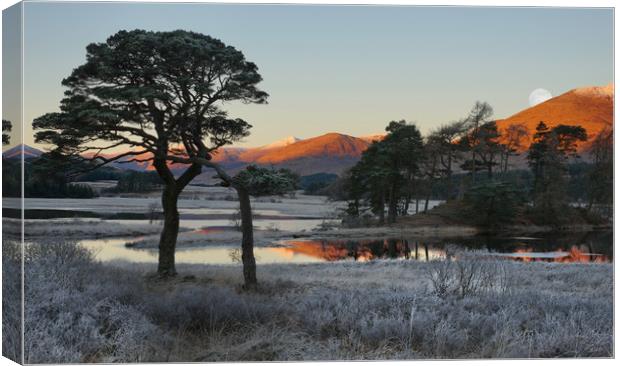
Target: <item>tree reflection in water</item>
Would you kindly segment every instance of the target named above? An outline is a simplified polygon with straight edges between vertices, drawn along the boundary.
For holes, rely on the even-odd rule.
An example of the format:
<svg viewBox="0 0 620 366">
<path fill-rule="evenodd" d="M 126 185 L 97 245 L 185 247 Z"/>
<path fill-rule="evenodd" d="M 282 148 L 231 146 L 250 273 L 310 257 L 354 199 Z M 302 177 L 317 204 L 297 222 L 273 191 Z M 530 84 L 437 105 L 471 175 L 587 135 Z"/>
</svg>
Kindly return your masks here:
<svg viewBox="0 0 620 366">
<path fill-rule="evenodd" d="M 441 259 L 446 257 L 446 247 L 455 247 L 479 251 L 480 255 L 490 255 L 528 262 L 533 261 L 564 262 L 611 262 L 613 258 L 612 236 L 605 232 L 583 234 L 582 235 L 560 236 L 552 236 L 537 238 L 509 238 L 483 237 L 448 239 L 435 238 L 413 239 L 388 238 L 380 239 L 337 240 L 327 239 L 286 241 L 288 250 L 294 253 L 304 254 L 327 261 L 338 261 L 342 260 L 365 261 L 379 259 L 397 259 L 426 260 Z M 424 250 L 424 256 L 420 255 L 420 245 Z"/>
</svg>

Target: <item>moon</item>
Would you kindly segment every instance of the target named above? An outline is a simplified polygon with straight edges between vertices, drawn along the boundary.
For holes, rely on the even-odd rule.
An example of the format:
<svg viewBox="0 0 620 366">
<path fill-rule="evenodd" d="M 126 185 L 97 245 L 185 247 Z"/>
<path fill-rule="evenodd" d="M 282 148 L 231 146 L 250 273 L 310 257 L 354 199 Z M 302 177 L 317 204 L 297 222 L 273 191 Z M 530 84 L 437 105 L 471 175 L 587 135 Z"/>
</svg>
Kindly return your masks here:
<svg viewBox="0 0 620 366">
<path fill-rule="evenodd" d="M 542 103 L 552 98 L 553 97 L 551 93 L 547 90 L 542 88 L 538 88 L 531 92 L 529 96 L 529 102 L 530 106 L 534 106 L 538 104 Z"/>
</svg>

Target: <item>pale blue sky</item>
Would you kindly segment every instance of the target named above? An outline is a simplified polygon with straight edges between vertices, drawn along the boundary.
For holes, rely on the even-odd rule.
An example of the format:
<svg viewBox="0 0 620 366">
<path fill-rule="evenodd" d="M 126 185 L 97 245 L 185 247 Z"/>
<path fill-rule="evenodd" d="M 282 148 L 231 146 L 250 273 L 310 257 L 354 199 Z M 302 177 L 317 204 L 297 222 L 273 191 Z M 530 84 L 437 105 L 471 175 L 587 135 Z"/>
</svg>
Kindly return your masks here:
<svg viewBox="0 0 620 366">
<path fill-rule="evenodd" d="M 544 88 L 557 95 L 576 87 L 607 84 L 613 81 L 613 12 L 609 9 L 506 8 L 329 6 L 102 3 L 26 3 L 24 21 L 25 122 L 29 124 L 38 115 L 57 110 L 63 91 L 59 81 L 85 60 L 85 46 L 92 42 L 101 42 L 120 29 L 172 30 L 183 29 L 211 35 L 239 49 L 258 66 L 264 80 L 261 87 L 271 95 L 268 105 L 227 105 L 231 115 L 242 117 L 255 126 L 243 145 L 258 146 L 289 135 L 305 138 L 333 131 L 354 135 L 362 135 L 380 132 L 391 119 L 405 119 L 417 122 L 424 133 L 438 125 L 464 116 L 476 100 L 485 100 L 494 106 L 496 118 L 506 117 L 528 107 L 528 96 L 535 88 Z M 31 130 L 26 129 L 26 143 L 32 144 Z M 4 119 L 11 116 L 11 106 L 5 106 Z"/>
</svg>

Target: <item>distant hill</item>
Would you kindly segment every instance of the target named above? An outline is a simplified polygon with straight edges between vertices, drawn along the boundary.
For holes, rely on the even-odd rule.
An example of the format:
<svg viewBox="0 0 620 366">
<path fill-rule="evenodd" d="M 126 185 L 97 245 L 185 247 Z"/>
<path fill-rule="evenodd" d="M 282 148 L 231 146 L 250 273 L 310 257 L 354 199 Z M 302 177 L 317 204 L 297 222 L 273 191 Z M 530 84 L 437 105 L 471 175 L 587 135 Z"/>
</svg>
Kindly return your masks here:
<svg viewBox="0 0 620 366">
<path fill-rule="evenodd" d="M 233 147 L 220 149 L 214 156 L 214 161 L 221 163 L 229 170 L 235 171 L 249 164 L 255 164 L 265 166 L 271 166 L 291 169 L 301 175 L 308 175 L 318 173 L 332 173 L 339 174 L 354 165 L 359 159 L 362 153 L 370 145 L 370 141 L 339 133 L 329 133 L 320 136 L 302 140 L 295 138 L 290 138 L 260 147 L 242 149 Z"/>
<path fill-rule="evenodd" d="M 602 87 L 587 87 L 574 89 L 513 115 L 505 119 L 497 121 L 498 127 L 503 130 L 512 124 L 524 124 L 529 130 L 530 134 L 534 133 L 539 122 L 544 121 L 547 126 L 552 127 L 562 124 L 569 125 L 580 125 L 586 129 L 590 141 L 602 131 L 613 127 L 613 112 L 614 86 L 612 84 Z M 587 141 L 581 148 L 588 146 Z"/>
<path fill-rule="evenodd" d="M 27 159 L 32 158 L 36 158 L 43 154 L 43 151 L 26 145 L 20 144 L 7 150 L 2 153 L 3 158 L 14 160 L 21 159 L 22 155 Z"/>
</svg>

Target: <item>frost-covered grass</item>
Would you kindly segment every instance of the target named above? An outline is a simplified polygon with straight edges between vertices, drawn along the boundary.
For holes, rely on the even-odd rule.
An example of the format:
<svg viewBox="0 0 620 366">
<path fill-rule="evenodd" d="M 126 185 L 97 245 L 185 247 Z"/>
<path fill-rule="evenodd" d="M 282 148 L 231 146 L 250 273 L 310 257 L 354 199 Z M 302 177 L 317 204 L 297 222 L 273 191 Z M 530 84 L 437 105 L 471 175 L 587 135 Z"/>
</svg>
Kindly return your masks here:
<svg viewBox="0 0 620 366">
<path fill-rule="evenodd" d="M 24 220 L 25 238 L 33 237 L 38 238 L 49 238 L 80 239 L 105 237 L 138 236 L 161 233 L 162 226 L 161 223 L 145 224 L 138 223 L 124 224 L 97 219 L 60 219 L 30 220 Z M 3 218 L 2 226 L 3 232 L 8 235 L 19 236 L 21 232 L 21 220 L 8 218 Z"/>
<path fill-rule="evenodd" d="M 446 263 L 397 260 L 290 265 L 262 265 L 258 267 L 260 287 L 256 292 L 241 292 L 242 275 L 240 266 L 178 265 L 180 277 L 163 283 L 152 276 L 153 266 L 130 263 L 95 263 L 88 252 L 71 244 L 60 243 L 48 245 L 33 244 L 27 248 L 26 269 L 26 362 L 195 361 L 384 359 L 522 357 L 612 357 L 613 266 L 609 264 L 561 264 L 504 262 L 471 260 L 471 266 L 444 268 Z M 472 290 L 438 292 L 431 279 L 437 272 L 446 271 L 449 285 L 459 285 L 471 274 L 476 284 Z"/>
<path fill-rule="evenodd" d="M 53 209 L 96 212 L 100 214 L 131 213 L 148 213 L 149 206 L 161 204 L 160 192 L 156 192 L 151 195 L 140 197 L 100 197 L 92 199 L 86 199 L 26 198 L 24 202 L 25 209 L 30 210 L 36 209 L 40 210 Z M 327 218 L 333 216 L 337 208 L 343 207 L 344 202 L 330 202 L 323 196 L 310 196 L 298 194 L 294 197 L 280 197 L 280 196 L 252 198 L 252 207 L 255 213 L 290 215 Z M 239 205 L 234 189 L 210 187 L 191 187 L 201 189 L 196 191 L 186 189 L 179 199 L 178 204 L 179 211 L 182 215 L 186 213 L 212 213 L 222 210 L 228 213 L 238 209 Z M 22 203 L 20 198 L 9 198 L 3 198 L 3 207 L 16 209 L 21 208 Z"/>
<path fill-rule="evenodd" d="M 17 244 L 5 243 L 5 235 L 3 232 L 2 269 L 2 355 L 16 362 L 21 362 L 21 308 L 21 299 L 22 294 L 21 287 L 21 249 Z"/>
</svg>

